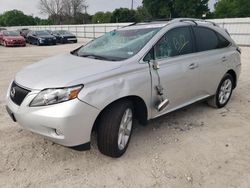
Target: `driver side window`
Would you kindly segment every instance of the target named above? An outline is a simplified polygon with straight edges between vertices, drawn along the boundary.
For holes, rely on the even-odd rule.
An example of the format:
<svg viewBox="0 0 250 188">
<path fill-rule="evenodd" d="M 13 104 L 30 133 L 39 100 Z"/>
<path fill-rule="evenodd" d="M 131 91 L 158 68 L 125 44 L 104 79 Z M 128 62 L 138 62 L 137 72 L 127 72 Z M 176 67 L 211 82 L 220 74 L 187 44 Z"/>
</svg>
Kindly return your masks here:
<svg viewBox="0 0 250 188">
<path fill-rule="evenodd" d="M 193 46 L 191 33 L 189 27 L 178 27 L 180 28 L 176 28 L 169 31 L 161 38 L 155 46 L 154 48 L 155 54 L 155 59 L 162 59 L 166 58 L 171 57 L 188 54 L 194 52 Z"/>
</svg>

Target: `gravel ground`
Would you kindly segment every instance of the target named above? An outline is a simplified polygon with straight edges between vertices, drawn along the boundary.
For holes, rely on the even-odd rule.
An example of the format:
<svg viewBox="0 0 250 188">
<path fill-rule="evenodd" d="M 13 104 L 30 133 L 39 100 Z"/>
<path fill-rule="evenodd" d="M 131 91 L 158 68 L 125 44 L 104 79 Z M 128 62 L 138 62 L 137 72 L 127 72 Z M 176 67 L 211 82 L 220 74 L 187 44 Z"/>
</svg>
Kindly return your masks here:
<svg viewBox="0 0 250 188">
<path fill-rule="evenodd" d="M 250 70 L 250 48 L 243 48 L 242 60 L 243 68 L 239 84 L 226 108 L 216 110 L 203 103 L 195 104 L 152 121 L 145 127 L 137 125 L 126 154 L 122 158 L 114 159 L 102 155 L 97 148 L 94 136 L 91 151 L 80 152 L 54 144 L 40 136 L 24 130 L 10 119 L 5 111 L 5 96 L 8 85 L 16 72 L 25 66 L 47 57 L 72 50 L 81 44 L 62 45 L 45 47 L 29 46 L 25 48 L 8 48 L 0 47 L 0 176 L 0 188 L 35 187 L 116 187 L 178 187 L 182 188 L 191 187 L 239 187 L 246 188 L 250 187 L 250 78 L 249 74 Z"/>
</svg>

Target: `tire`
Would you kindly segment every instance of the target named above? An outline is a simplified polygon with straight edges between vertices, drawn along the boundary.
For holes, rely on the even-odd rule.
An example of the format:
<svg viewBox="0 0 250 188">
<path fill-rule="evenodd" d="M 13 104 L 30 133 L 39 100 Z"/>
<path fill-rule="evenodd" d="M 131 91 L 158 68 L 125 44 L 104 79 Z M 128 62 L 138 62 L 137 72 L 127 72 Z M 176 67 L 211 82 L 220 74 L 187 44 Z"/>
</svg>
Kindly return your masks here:
<svg viewBox="0 0 250 188">
<path fill-rule="evenodd" d="M 123 155 L 126 151 L 129 144 L 133 128 L 134 116 L 134 110 L 132 102 L 126 100 L 122 100 L 113 104 L 106 109 L 104 111 L 99 120 L 99 122 L 97 132 L 97 144 L 100 152 L 105 155 L 115 158 L 117 158 Z M 127 120 L 125 119 L 129 120 L 122 124 L 122 120 L 123 121 Z"/>
<path fill-rule="evenodd" d="M 231 75 L 227 73 L 222 79 L 218 87 L 215 95 L 209 99 L 208 99 L 207 103 L 211 106 L 215 108 L 224 108 L 222 107 L 226 106 L 230 99 L 233 91 L 233 86 L 235 81 Z M 229 84 L 228 87 L 224 87 L 228 84 Z"/>
</svg>

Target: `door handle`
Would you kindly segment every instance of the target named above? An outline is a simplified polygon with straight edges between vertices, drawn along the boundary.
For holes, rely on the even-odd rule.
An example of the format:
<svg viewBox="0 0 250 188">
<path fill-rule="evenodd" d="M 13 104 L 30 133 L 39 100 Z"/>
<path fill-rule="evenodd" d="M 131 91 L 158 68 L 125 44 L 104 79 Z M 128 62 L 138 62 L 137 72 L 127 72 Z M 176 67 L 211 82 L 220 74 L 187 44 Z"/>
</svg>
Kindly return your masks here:
<svg viewBox="0 0 250 188">
<path fill-rule="evenodd" d="M 191 68 L 192 70 L 198 68 L 198 64 L 194 63 L 192 63 L 188 66 L 190 70 Z"/>
<path fill-rule="evenodd" d="M 222 60 L 222 62 L 226 62 L 227 60 L 227 58 L 225 56 L 221 58 Z"/>
</svg>

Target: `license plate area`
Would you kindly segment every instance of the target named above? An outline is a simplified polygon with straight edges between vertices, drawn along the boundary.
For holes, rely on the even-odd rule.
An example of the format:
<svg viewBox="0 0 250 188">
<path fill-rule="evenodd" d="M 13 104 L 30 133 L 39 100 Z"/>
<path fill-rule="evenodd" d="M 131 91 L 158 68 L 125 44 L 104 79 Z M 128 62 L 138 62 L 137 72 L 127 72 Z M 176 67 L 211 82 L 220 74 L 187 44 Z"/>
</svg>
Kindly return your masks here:
<svg viewBox="0 0 250 188">
<path fill-rule="evenodd" d="M 16 119 L 13 112 L 10 110 L 8 106 L 6 106 L 6 110 L 13 121 L 16 122 Z"/>
</svg>

